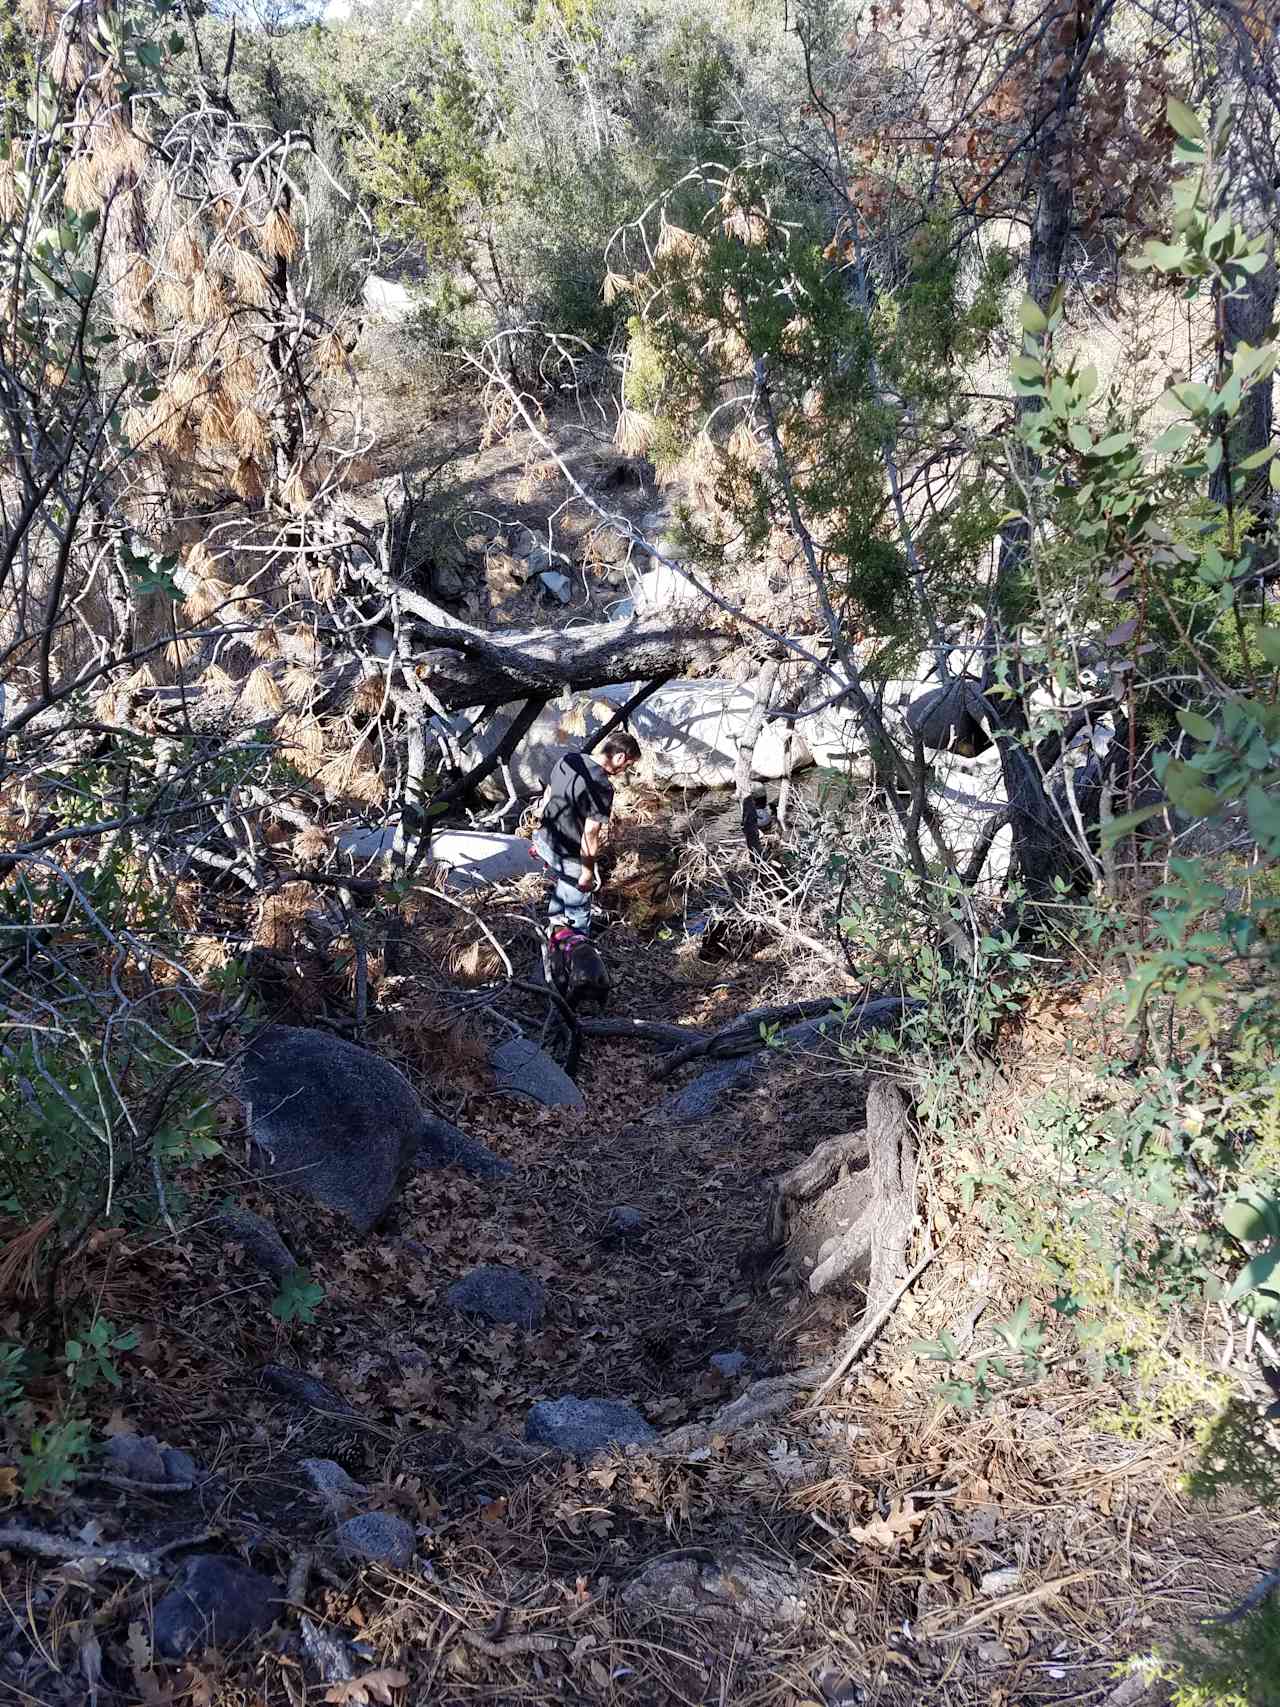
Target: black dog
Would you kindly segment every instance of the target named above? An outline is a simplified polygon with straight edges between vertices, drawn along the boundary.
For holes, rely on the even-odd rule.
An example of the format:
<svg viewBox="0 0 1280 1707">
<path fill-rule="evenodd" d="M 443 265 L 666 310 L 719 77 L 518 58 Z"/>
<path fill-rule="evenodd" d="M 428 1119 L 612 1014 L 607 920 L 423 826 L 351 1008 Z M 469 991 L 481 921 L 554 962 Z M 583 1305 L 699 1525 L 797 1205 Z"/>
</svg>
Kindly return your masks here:
<svg viewBox="0 0 1280 1707">
<path fill-rule="evenodd" d="M 585 936 L 566 925 L 552 931 L 547 954 L 547 971 L 552 984 L 571 1011 L 576 1015 L 586 1007 L 594 1007 L 597 1012 L 603 1012 L 610 993 L 610 980 L 603 960 L 598 951 Z"/>
</svg>

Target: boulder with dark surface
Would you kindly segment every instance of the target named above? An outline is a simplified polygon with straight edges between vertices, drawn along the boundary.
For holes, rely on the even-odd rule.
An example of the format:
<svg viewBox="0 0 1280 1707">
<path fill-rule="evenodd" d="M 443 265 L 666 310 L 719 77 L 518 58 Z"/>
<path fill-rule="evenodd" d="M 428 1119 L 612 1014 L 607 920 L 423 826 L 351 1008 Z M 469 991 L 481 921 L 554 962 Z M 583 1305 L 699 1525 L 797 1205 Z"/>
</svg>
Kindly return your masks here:
<svg viewBox="0 0 1280 1707">
<path fill-rule="evenodd" d="M 903 714 L 908 731 L 919 738 L 925 748 L 951 751 L 967 757 L 978 757 L 992 745 L 985 725 L 991 715 L 978 680 L 962 676 L 932 689 L 909 702 Z"/>
<path fill-rule="evenodd" d="M 423 1137 L 424 1117 L 417 1096 L 401 1072 L 372 1053 L 329 1033 L 309 1028 L 271 1026 L 254 1038 L 232 1068 L 231 1084 L 244 1105 L 249 1132 L 265 1172 L 282 1183 L 345 1215 L 361 1233 L 371 1229 L 389 1208 Z"/>
<path fill-rule="evenodd" d="M 646 1445 L 657 1439 L 656 1432 L 636 1408 L 626 1402 L 565 1396 L 559 1399 L 539 1401 L 531 1407 L 526 1424 L 526 1438 L 530 1443 L 550 1445 L 576 1457 L 588 1457 L 613 1445 Z"/>
<path fill-rule="evenodd" d="M 413 1166 L 448 1160 L 494 1176 L 510 1169 L 455 1128 L 422 1108 L 410 1084 L 395 1067 L 369 1051 L 323 1030 L 273 1025 L 255 1037 L 229 1071 L 229 1085 L 244 1105 L 251 1138 L 266 1174 L 346 1216 L 360 1232 L 368 1232 L 391 1208 L 402 1180 Z"/>
<path fill-rule="evenodd" d="M 513 1268 L 501 1265 L 484 1265 L 471 1271 L 448 1290 L 448 1302 L 453 1309 L 463 1313 L 476 1315 L 488 1321 L 531 1329 L 539 1326 L 545 1313 L 546 1293 L 540 1281 Z"/>
<path fill-rule="evenodd" d="M 407 1521 L 397 1516 L 382 1512 L 369 1512 L 352 1517 L 337 1527 L 335 1536 L 340 1552 L 349 1561 L 375 1563 L 398 1569 L 407 1569 L 412 1562 L 416 1543 L 415 1531 Z"/>
<path fill-rule="evenodd" d="M 223 1651 L 234 1649 L 250 1637 L 268 1629 L 276 1616 L 281 1591 L 274 1581 L 226 1555 L 203 1554 L 187 1557 L 171 1586 L 155 1608 L 153 1630 L 155 1652 L 166 1659 L 178 1660 L 213 1646 Z"/>
<path fill-rule="evenodd" d="M 482 1178 L 499 1179 L 508 1177 L 514 1172 L 513 1165 L 498 1156 L 479 1141 L 471 1138 L 450 1122 L 428 1110 L 425 1114 L 423 1134 L 414 1160 L 414 1166 L 420 1170 L 455 1165 Z"/>
</svg>

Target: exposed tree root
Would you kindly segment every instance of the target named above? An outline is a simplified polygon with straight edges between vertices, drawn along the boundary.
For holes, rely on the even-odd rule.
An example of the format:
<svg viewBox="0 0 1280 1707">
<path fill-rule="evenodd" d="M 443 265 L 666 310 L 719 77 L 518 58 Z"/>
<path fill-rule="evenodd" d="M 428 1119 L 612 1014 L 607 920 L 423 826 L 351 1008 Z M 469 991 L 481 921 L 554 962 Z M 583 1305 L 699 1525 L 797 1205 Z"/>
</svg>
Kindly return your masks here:
<svg viewBox="0 0 1280 1707">
<path fill-rule="evenodd" d="M 105 1567 L 129 1570 L 144 1578 L 160 1576 L 166 1567 L 161 1562 L 165 1554 L 206 1541 L 216 1532 L 209 1529 L 172 1539 L 148 1550 L 135 1549 L 126 1545 L 93 1545 L 24 1526 L 2 1525 L 0 1529 L 0 1549 L 7 1549 L 61 1562 L 91 1562 Z"/>
<path fill-rule="evenodd" d="M 867 1140 L 865 1130 L 860 1130 L 821 1142 L 805 1160 L 773 1181 L 769 1236 L 770 1246 L 775 1249 L 783 1243 L 787 1205 L 791 1202 L 812 1200 L 833 1184 L 843 1166 L 848 1165 L 851 1169 L 865 1167 L 867 1160 Z"/>
<path fill-rule="evenodd" d="M 853 1225 L 821 1246 L 808 1286 L 816 1296 L 849 1278 L 866 1287 L 868 1315 L 873 1315 L 899 1285 L 905 1268 L 905 1255 L 915 1214 L 915 1147 L 904 1093 L 892 1080 L 874 1079 L 868 1097 L 866 1130 L 821 1142 L 807 1159 L 775 1181 L 770 1211 L 770 1242 L 775 1248 L 783 1242 L 788 1205 L 813 1200 L 832 1184 L 842 1167 L 867 1160 L 866 1199 Z"/>
<path fill-rule="evenodd" d="M 666 1434 L 661 1443 L 664 1450 L 682 1453 L 700 1450 L 708 1446 L 713 1438 L 769 1420 L 789 1409 L 797 1392 L 825 1376 L 827 1364 L 811 1365 L 784 1375 L 766 1378 L 753 1383 L 748 1389 L 720 1409 L 707 1423 L 685 1425 Z"/>
</svg>

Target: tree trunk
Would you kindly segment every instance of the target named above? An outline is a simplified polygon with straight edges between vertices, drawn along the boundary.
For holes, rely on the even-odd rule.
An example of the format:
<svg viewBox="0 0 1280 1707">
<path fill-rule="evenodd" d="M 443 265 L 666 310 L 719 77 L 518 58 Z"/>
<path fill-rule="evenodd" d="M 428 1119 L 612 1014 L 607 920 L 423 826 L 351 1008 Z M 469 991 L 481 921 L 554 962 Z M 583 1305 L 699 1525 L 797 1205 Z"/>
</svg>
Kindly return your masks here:
<svg viewBox="0 0 1280 1707">
<path fill-rule="evenodd" d="M 751 853 L 756 854 L 761 850 L 760 831 L 752 780 L 752 767 L 755 747 L 774 696 L 779 667 L 776 660 L 768 660 L 762 667 L 756 681 L 752 708 L 738 741 L 735 770 L 735 794 L 741 809 L 744 838 Z"/>
<path fill-rule="evenodd" d="M 1029 900 L 1044 900 L 1053 896 L 1056 878 L 1069 880 L 1077 865 L 1070 838 L 1055 811 L 1025 742 L 1030 726 L 1026 705 L 1026 686 L 1016 648 L 1010 645 L 1016 585 L 1029 545 L 1028 523 L 1020 520 L 1006 526 L 1001 535 L 992 615 L 987 634 L 988 665 L 984 675 L 984 692 L 994 684 L 996 655 L 1003 647 L 1009 660 L 1009 685 L 1015 690 L 1012 696 L 989 695 L 992 734 L 997 744 L 1012 826 L 1015 858 Z M 1102 17 L 1080 13 L 1071 65 L 1062 77 L 1054 109 L 1040 129 L 1034 147 L 1039 192 L 1027 256 L 1027 294 L 1046 312 L 1059 285 L 1072 225 L 1073 202 L 1069 128 L 1090 52 L 1101 40 L 1107 7 L 1098 7 Z M 1031 399 L 1018 399 L 1019 418 L 1027 412 Z"/>
<path fill-rule="evenodd" d="M 1277 99 L 1280 93 L 1257 59 L 1258 48 L 1249 35 L 1236 31 L 1213 104 L 1230 103 L 1234 120 L 1228 143 L 1223 203 L 1251 236 L 1274 228 L 1277 207 L 1275 127 Z M 1249 389 L 1230 436 L 1229 455 L 1210 478 L 1210 498 L 1229 508 L 1243 507 L 1266 516 L 1270 510 L 1268 469 L 1264 467 L 1247 476 L 1244 490 L 1237 495 L 1231 491 L 1231 474 L 1240 461 L 1270 443 L 1273 418 L 1273 383 L 1270 379 Z M 1242 342 L 1258 348 L 1267 338 L 1276 313 L 1277 271 L 1273 253 L 1264 267 L 1221 303 L 1219 360 L 1229 371 L 1232 355 Z"/>
</svg>

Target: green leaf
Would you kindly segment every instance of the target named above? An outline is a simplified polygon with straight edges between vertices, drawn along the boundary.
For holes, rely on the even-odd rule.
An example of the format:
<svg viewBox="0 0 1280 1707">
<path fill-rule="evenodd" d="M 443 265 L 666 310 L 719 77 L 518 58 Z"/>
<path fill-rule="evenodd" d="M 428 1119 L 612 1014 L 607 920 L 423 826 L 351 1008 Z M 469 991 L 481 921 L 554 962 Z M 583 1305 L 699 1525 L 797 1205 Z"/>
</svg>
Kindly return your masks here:
<svg viewBox="0 0 1280 1707">
<path fill-rule="evenodd" d="M 1228 1206 L 1222 1217 L 1223 1225 L 1232 1236 L 1244 1242 L 1253 1242 L 1267 1235 L 1270 1219 L 1264 1207 L 1255 1199 L 1241 1198 Z"/>
<path fill-rule="evenodd" d="M 1201 714 L 1190 710 L 1180 708 L 1177 712 L 1178 721 L 1184 730 L 1195 739 L 1206 742 L 1214 738 L 1215 727 L 1209 719 Z"/>
<path fill-rule="evenodd" d="M 1280 666 L 1280 628 L 1269 626 L 1260 626 L 1254 630 L 1254 639 L 1267 662 L 1275 666 Z"/>
<path fill-rule="evenodd" d="M 1157 454 L 1170 454 L 1180 450 L 1195 436 L 1195 428 L 1188 422 L 1179 422 L 1170 427 L 1155 440 L 1152 449 Z"/>
<path fill-rule="evenodd" d="M 1208 405 L 1211 394 L 1208 387 L 1199 382 L 1183 382 L 1173 387 L 1172 391 L 1181 406 L 1194 413 L 1204 410 Z"/>
<path fill-rule="evenodd" d="M 1170 800 L 1176 807 L 1194 817 L 1207 817 L 1217 809 L 1219 802 L 1217 794 L 1203 783 L 1202 774 L 1183 761 L 1171 760 L 1166 768 L 1163 780 L 1164 789 Z"/>
<path fill-rule="evenodd" d="M 1259 467 L 1275 457 L 1278 446 L 1273 443 L 1241 460 L 1238 466 L 1241 470 L 1251 470 Z"/>
<path fill-rule="evenodd" d="M 1097 457 L 1109 457 L 1132 450 L 1132 438 L 1126 431 L 1110 435 L 1094 447 L 1092 454 Z"/>
<path fill-rule="evenodd" d="M 1187 259 L 1188 250 L 1185 244 L 1170 244 L 1153 240 L 1145 245 L 1141 258 L 1147 266 L 1153 266 L 1163 271 L 1180 271 Z"/>
<path fill-rule="evenodd" d="M 1234 1303 L 1250 1293 L 1264 1287 L 1280 1264 L 1280 1246 L 1254 1257 L 1239 1274 L 1226 1295 L 1225 1302 Z"/>
<path fill-rule="evenodd" d="M 1269 852 L 1273 852 L 1280 844 L 1280 798 L 1266 790 L 1258 784 L 1252 784 L 1246 792 L 1245 799 L 1247 816 L 1250 828 L 1259 843 Z"/>
<path fill-rule="evenodd" d="M 1087 454 L 1093 451 L 1094 446 L 1092 436 L 1086 426 L 1080 422 L 1072 422 L 1068 428 L 1068 438 L 1074 449 L 1082 454 Z"/>
<path fill-rule="evenodd" d="M 1029 383 L 1043 379 L 1043 364 L 1038 360 L 1029 356 L 1019 356 L 1012 361 L 1012 371 L 1017 378 Z"/>
<path fill-rule="evenodd" d="M 1019 309 L 1019 318 L 1024 331 L 1033 336 L 1040 336 L 1048 330 L 1048 319 L 1044 312 L 1029 295 L 1025 295 Z"/>
<path fill-rule="evenodd" d="M 1117 842 L 1151 817 L 1163 810 L 1162 806 L 1159 803 L 1143 807 L 1122 815 L 1110 818 L 1103 823 L 1101 830 L 1101 846 L 1105 850 L 1115 846 Z"/>
<path fill-rule="evenodd" d="M 1203 123 L 1195 112 L 1171 95 L 1167 101 L 1167 121 L 1177 135 L 1191 141 L 1202 141 L 1206 135 Z"/>
<path fill-rule="evenodd" d="M 1280 490 L 1280 457 L 1272 460 L 1269 470 L 1269 483 L 1272 489 L 1276 490 Z"/>
</svg>

